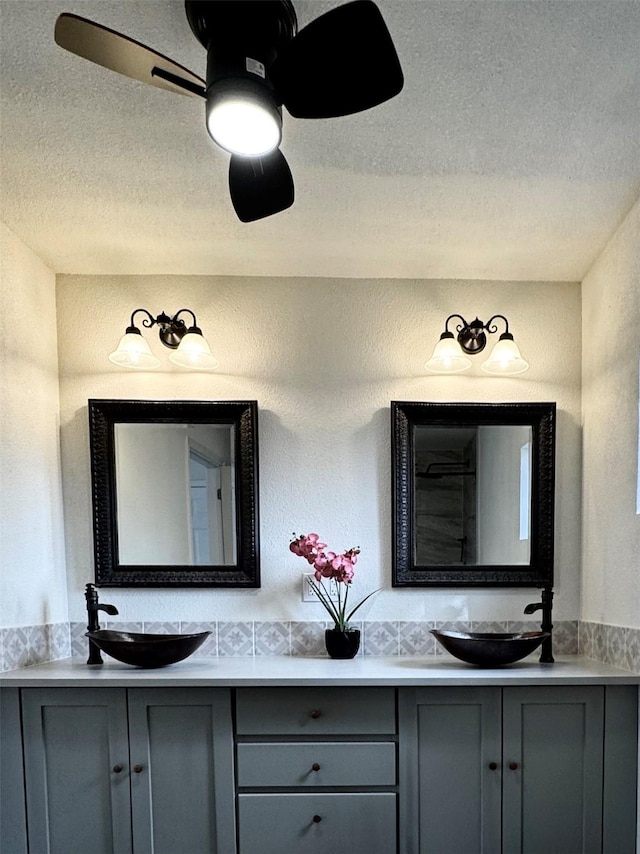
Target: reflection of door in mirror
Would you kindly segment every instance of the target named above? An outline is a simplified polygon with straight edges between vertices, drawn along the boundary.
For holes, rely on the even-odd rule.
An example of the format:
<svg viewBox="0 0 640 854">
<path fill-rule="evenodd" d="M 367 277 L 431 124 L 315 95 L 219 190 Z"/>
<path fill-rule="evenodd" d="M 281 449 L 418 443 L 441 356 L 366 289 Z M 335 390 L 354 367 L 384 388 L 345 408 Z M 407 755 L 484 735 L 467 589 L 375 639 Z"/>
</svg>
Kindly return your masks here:
<svg viewBox="0 0 640 854">
<path fill-rule="evenodd" d="M 530 467 L 531 430 L 530 426 L 498 425 L 447 427 L 419 425 L 415 427 L 415 559 L 417 564 L 426 566 L 527 565 L 530 559 L 529 533 L 531 506 Z"/>
<path fill-rule="evenodd" d="M 231 466 L 218 459 L 214 458 L 202 448 L 197 446 L 190 440 L 189 446 L 190 500 L 191 517 L 190 522 L 192 542 L 192 563 L 196 565 L 228 565 L 235 563 L 235 539 L 233 535 L 233 510 Z"/>
<path fill-rule="evenodd" d="M 115 428 L 116 491 L 119 563 L 130 565 L 232 565 L 236 559 L 233 433 L 231 425 L 144 423 L 116 423 Z"/>
</svg>

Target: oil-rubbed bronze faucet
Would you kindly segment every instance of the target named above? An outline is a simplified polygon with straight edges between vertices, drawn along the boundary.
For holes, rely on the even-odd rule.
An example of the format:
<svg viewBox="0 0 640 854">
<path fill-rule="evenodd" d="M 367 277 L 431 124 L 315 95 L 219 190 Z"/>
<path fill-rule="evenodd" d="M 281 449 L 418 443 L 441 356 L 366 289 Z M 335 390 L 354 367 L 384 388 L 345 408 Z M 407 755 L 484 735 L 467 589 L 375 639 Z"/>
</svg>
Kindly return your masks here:
<svg viewBox="0 0 640 854">
<path fill-rule="evenodd" d="M 87 605 L 88 619 L 88 623 L 87 627 L 88 631 L 98 631 L 100 627 L 98 619 L 98 611 L 102 610 L 110 615 L 116 615 L 119 613 L 116 607 L 112 605 L 99 603 L 97 589 L 93 583 L 86 584 L 85 596 Z M 99 649 L 91 639 L 89 639 L 89 657 L 86 664 L 102 664 L 103 660 Z"/>
<path fill-rule="evenodd" d="M 542 615 L 541 630 L 544 632 L 549 632 L 549 637 L 542 641 L 540 663 L 554 663 L 554 658 L 552 652 L 552 610 L 553 590 L 549 587 L 543 587 L 541 597 L 541 602 L 528 604 L 524 610 L 524 614 L 532 614 L 538 610 L 542 610 Z"/>
</svg>

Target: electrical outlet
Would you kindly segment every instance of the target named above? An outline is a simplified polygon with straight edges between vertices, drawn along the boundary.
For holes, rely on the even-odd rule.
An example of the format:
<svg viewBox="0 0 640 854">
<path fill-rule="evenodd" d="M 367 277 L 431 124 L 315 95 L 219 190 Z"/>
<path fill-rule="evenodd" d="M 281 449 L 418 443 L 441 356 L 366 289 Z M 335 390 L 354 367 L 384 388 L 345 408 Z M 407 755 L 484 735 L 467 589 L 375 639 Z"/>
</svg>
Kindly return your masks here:
<svg viewBox="0 0 640 854">
<path fill-rule="evenodd" d="M 312 579 L 316 584 L 314 573 L 304 573 L 302 576 L 302 602 L 318 602 L 319 598 L 314 590 L 307 580 Z M 334 579 L 323 580 L 323 586 L 330 599 L 337 602 L 338 598 L 338 593 L 337 584 Z"/>
</svg>

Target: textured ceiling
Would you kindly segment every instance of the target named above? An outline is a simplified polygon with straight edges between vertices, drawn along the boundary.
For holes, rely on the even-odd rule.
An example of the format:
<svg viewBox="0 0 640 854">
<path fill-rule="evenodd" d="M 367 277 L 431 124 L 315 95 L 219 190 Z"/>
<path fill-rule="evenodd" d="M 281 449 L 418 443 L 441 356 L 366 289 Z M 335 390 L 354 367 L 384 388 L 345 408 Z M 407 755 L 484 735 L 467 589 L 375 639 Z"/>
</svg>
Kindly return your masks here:
<svg viewBox="0 0 640 854">
<path fill-rule="evenodd" d="M 76 13 L 131 36 L 204 76 L 206 54 L 189 30 L 181 0 L 1 0 L 1 219 L 57 273 L 164 273 L 244 275 L 580 280 L 640 193 L 640 0 L 381 0 L 378 4 L 391 32 L 405 73 L 405 90 L 392 101 L 356 116 L 320 121 L 296 120 L 285 114 L 283 149 L 294 174 L 297 198 L 292 209 L 253 224 L 239 223 L 227 197 L 227 155 L 215 146 L 205 130 L 202 103 L 124 78 L 59 49 L 52 38 L 55 19 L 61 11 Z M 294 0 L 300 26 L 341 3 Z"/>
</svg>

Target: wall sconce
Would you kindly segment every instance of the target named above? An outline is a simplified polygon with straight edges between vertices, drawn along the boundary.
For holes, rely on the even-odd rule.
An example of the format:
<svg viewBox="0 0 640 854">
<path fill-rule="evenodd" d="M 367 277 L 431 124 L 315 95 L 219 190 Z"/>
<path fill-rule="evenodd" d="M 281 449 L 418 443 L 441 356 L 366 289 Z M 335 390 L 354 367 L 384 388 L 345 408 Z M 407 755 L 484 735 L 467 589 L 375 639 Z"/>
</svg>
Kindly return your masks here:
<svg viewBox="0 0 640 854">
<path fill-rule="evenodd" d="M 504 321 L 506 329 L 500 336 L 489 356 L 481 365 L 481 369 L 488 374 L 511 376 L 523 373 L 529 368 L 528 362 L 523 359 L 511 333 L 507 319 L 502 315 L 496 314 L 485 324 L 478 317 L 469 324 L 460 314 L 452 314 L 446 319 L 444 331 L 435 347 L 432 355 L 425 365 L 426 370 L 434 373 L 449 374 L 462 372 L 470 368 L 472 363 L 468 356 L 477 354 L 483 351 L 487 343 L 486 333 L 497 333 L 497 326 L 492 322 L 498 318 Z M 457 336 L 447 328 L 451 318 L 457 318 L 462 322 L 456 325 Z"/>
<path fill-rule="evenodd" d="M 180 309 L 172 318 L 162 312 L 155 319 L 147 309 L 139 308 L 132 313 L 130 323 L 120 341 L 116 350 L 109 355 L 109 360 L 118 366 L 131 369 L 146 370 L 157 368 L 161 363 L 152 353 L 139 328 L 134 325 L 135 314 L 142 312 L 145 316 L 141 323 L 146 329 L 157 325 L 160 341 L 173 351 L 169 357 L 171 362 L 182 367 L 198 370 L 212 370 L 218 367 L 219 362 L 211 353 L 209 345 L 197 324 L 195 315 L 190 309 Z M 190 314 L 193 320 L 192 325 L 188 327 L 179 316 L 184 313 Z"/>
</svg>

